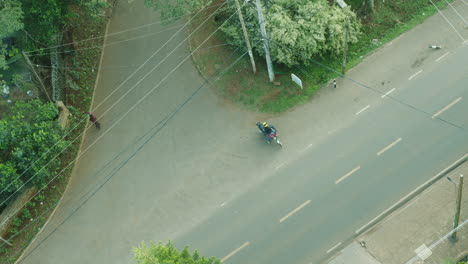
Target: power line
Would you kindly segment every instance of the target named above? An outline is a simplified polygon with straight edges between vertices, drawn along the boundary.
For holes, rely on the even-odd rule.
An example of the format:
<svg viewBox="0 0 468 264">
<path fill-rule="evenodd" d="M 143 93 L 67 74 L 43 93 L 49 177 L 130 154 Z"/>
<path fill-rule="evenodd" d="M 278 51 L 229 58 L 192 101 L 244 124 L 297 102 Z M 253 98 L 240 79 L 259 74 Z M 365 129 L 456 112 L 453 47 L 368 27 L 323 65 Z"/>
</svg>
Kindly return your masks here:
<svg viewBox="0 0 468 264">
<path fill-rule="evenodd" d="M 466 41 L 456 28 L 454 26 L 445 16 L 438 7 L 434 4 L 432 0 L 429 0 L 432 4 L 437 10 L 438 12 L 446 21 L 452 28 L 463 41 L 464 44 L 466 44 Z"/>
<path fill-rule="evenodd" d="M 79 210 L 85 204 L 118 172 L 143 149 L 144 146 L 152 139 L 179 113 L 198 93 L 204 86 L 208 84 L 207 88 L 208 87 L 227 72 L 233 66 L 243 57 L 249 52 L 247 50 L 233 62 L 229 66 L 216 76 L 213 74 L 210 78 L 211 80 L 206 79 L 181 105 L 171 114 L 156 131 L 152 133 L 150 137 L 145 140 L 132 155 L 123 162 L 102 184 L 88 197 L 74 210 L 63 220 L 43 239 L 30 251 L 19 261 L 21 262 L 27 258 L 31 254 L 46 240 L 53 234 Z M 149 130 L 150 132 L 164 120 L 160 120 L 158 124 Z"/>
<path fill-rule="evenodd" d="M 270 39 L 270 41 L 271 41 L 284 48 L 288 49 L 292 52 L 302 57 L 307 60 L 312 62 L 333 72 L 344 78 L 349 80 L 355 83 L 376 93 L 383 95 L 385 93 L 373 88 L 370 86 L 360 82 L 345 75 L 319 62 L 308 57 L 303 54 L 283 45 L 277 42 Z M 416 110 L 428 116 L 432 117 L 432 115 L 425 111 L 421 109 L 415 107 L 409 104 L 390 95 L 385 96 L 399 103 L 408 107 Z M 461 130 L 465 130 L 464 128 L 459 126 L 444 119 L 438 117 L 434 117 L 434 119 L 437 119 Z"/>
<path fill-rule="evenodd" d="M 35 194 L 26 201 L 25 204 L 30 201 L 35 197 L 42 191 L 54 180 L 66 170 L 71 165 L 79 158 L 85 153 L 98 141 L 112 129 L 116 125 L 130 112 L 137 106 L 149 95 L 157 88 L 173 73 L 186 61 L 190 58 L 195 51 L 196 51 L 217 32 L 224 24 L 236 14 L 236 11 L 227 19 L 213 32 L 194 50 L 183 60 L 166 75 L 156 86 L 151 89 L 141 98 L 111 126 L 85 149 L 54 177 Z M 32 177 L 16 191 L 1 204 L 0 206 L 4 204 L 4 202 L 11 198 L 14 193 L 15 193 L 36 176 L 37 174 Z M 159 64 L 158 64 L 135 85 L 132 89 L 156 68 Z M 118 101 L 113 104 L 119 103 L 118 102 L 132 90 L 130 89 L 127 93 L 122 96 Z M 16 215 L 21 208 L 17 208 L 19 209 L 11 215 Z M 177 46 L 173 51 L 178 48 Z M 182 41 L 179 45 L 182 45 Z"/>
<path fill-rule="evenodd" d="M 95 173 L 93 178 L 97 178 L 99 174 L 123 153 L 130 149 L 130 148 L 135 146 L 138 142 L 146 136 L 163 122 L 168 119 L 168 115 L 162 119 L 151 128 L 147 130 L 148 131 L 133 142 L 127 145 L 127 147 L 122 150 L 110 160 L 99 170 Z M 58 202 L 51 205 L 48 209 L 44 211 L 32 221 L 22 228 L 19 232 L 8 239 L 9 240 L 13 239 L 36 222 L 39 218 L 43 216 L 52 209 L 58 204 Z M 232 57 L 237 51 L 238 51 L 239 47 L 233 51 L 229 57 L 227 57 L 223 63 L 224 66 Z M 89 190 L 81 196 L 80 200 L 91 192 L 93 190 Z M 106 180 L 104 184 L 111 178 L 115 175 L 115 173 L 110 176 L 108 180 Z M 215 81 L 222 76 L 221 71 Z M 71 197 L 68 201 L 64 202 L 65 203 L 72 201 Z M 20 251 L 26 247 L 29 245 L 25 245 Z M 239 57 L 245 56 L 244 54 Z M 213 74 L 211 78 L 216 74 Z M 234 61 L 233 65 L 236 63 Z M 207 82 L 207 80 L 204 81 Z"/>
<path fill-rule="evenodd" d="M 446 0 L 445 1 L 454 11 L 465 23 L 467 26 L 468 24 L 468 23 L 459 12 L 455 9 L 451 3 Z"/>
<path fill-rule="evenodd" d="M 52 46 L 50 47 L 44 48 L 28 51 L 26 53 L 40 52 L 41 51 L 49 49 L 54 49 L 60 47 L 66 46 L 87 41 L 98 39 L 123 33 L 126 32 L 154 25 L 163 23 L 181 18 L 185 16 L 189 16 L 195 13 L 195 12 L 189 14 L 178 16 L 164 20 L 159 20 L 161 21 L 146 24 L 136 27 L 120 31 L 105 35 L 81 40 L 64 44 Z M 218 4 L 207 7 L 201 9 L 196 12 L 195 16 L 205 9 L 209 9 L 220 5 L 224 5 L 224 3 L 220 3 L 222 4 Z"/>
<path fill-rule="evenodd" d="M 81 51 L 93 49 L 103 48 L 103 47 L 121 43 L 138 39 L 146 37 L 156 35 L 182 26 L 180 25 L 176 25 L 176 26 L 169 27 L 163 30 L 153 33 L 151 33 L 135 37 L 122 40 L 105 44 L 97 45 L 89 47 L 76 49 L 61 51 L 45 53 L 42 53 L 30 54 L 30 56 L 40 56 L 54 54 L 67 54 L 71 53 L 72 54 Z M 184 25 L 181 25 L 185 28 L 185 23 Z"/>
<path fill-rule="evenodd" d="M 166 59 L 186 40 L 195 32 L 213 15 L 223 6 L 220 6 L 215 12 L 202 23 L 187 37 L 175 48 L 148 73 L 142 78 L 130 89 L 121 97 L 108 108 L 102 115 L 103 116 L 121 100 L 131 91 L 153 71 L 157 67 Z M 113 91 L 95 108 L 92 110 L 94 111 L 98 108 L 109 98 L 117 91 L 137 72 L 150 60 L 166 45 L 184 28 L 181 28 L 155 52 L 137 69 Z M 28 168 L 20 175 L 0 192 L 1 194 L 6 190 L 18 179 L 32 167 L 37 161 L 41 159 L 54 147 L 62 140 L 67 136 L 77 127 L 82 123 L 86 121 L 87 118 L 83 118 L 80 122 L 65 135 L 62 139 L 58 141 L 47 151 Z M 45 168 L 51 161 L 55 159 L 66 149 L 84 133 L 89 127 L 81 133 L 69 144 L 65 147 L 52 159 L 45 165 L 41 169 Z M 14 192 L 4 201 L 0 205 L 1 206 L 13 196 L 17 192 L 33 179 L 37 174 L 34 175 L 19 188 Z M 191 20 L 190 20 L 185 24 L 188 25 Z"/>
</svg>

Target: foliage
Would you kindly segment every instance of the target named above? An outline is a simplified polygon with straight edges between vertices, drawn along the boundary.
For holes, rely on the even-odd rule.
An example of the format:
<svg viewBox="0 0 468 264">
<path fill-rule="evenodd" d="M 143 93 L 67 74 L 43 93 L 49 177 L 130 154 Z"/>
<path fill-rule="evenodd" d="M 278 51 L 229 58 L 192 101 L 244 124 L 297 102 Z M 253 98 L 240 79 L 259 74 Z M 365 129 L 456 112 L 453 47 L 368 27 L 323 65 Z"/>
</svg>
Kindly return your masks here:
<svg viewBox="0 0 468 264">
<path fill-rule="evenodd" d="M 23 21 L 22 23 L 23 16 L 23 12 L 19 0 L 2 0 L 0 3 L 0 41 L 4 38 L 11 36 L 15 32 L 23 28 Z M 7 49 L 7 46 L 0 42 L 0 69 L 4 70 L 8 69 L 7 63 L 7 59 L 14 56 L 18 52 L 17 48 Z"/>
<path fill-rule="evenodd" d="M 0 149 L 2 153 L 0 171 L 2 176 L 0 182 L 0 189 L 2 190 L 7 186 L 11 185 L 8 190 L 9 193 L 16 191 L 19 186 L 33 177 L 32 183 L 39 185 L 44 183 L 52 176 L 56 173 L 60 165 L 60 160 L 55 157 L 65 146 L 68 142 L 61 140 L 63 133 L 56 120 L 58 113 L 57 109 L 52 103 L 42 104 L 38 99 L 27 102 L 18 101 L 0 122 Z"/>
<path fill-rule="evenodd" d="M 145 0 L 145 5 L 146 5 L 155 9 L 161 11 L 161 20 L 165 20 L 174 18 L 179 17 L 185 15 L 210 4 L 213 0 L 176 0 L 172 1 L 162 0 Z"/>
<path fill-rule="evenodd" d="M 0 39 L 7 37 L 16 31 L 22 29 L 24 25 L 23 25 L 22 21 L 23 17 L 23 12 L 19 0 L 2 0 L 0 3 Z"/>
<path fill-rule="evenodd" d="M 357 42 L 361 26 L 355 14 L 348 8 L 342 9 L 335 5 L 330 5 L 327 0 L 310 1 L 306 0 L 272 0 L 267 8 L 263 6 L 266 30 L 270 41 L 270 53 L 274 61 L 290 66 L 310 63 L 302 56 L 311 57 L 330 55 L 334 56 L 343 53 L 345 46 L 346 18 L 349 22 L 348 44 Z M 259 25 L 256 9 L 248 5 L 244 5 L 242 9 L 254 50 L 260 55 L 264 55 L 263 43 L 258 29 Z M 238 19 L 230 19 L 222 29 L 231 40 L 242 41 L 243 37 Z M 235 7 L 229 6 L 225 10 L 225 16 L 229 15 L 236 11 Z M 242 43 L 238 45 L 246 45 Z"/>
<path fill-rule="evenodd" d="M 23 0 L 23 10 L 25 14 L 24 22 L 26 31 L 35 38 L 34 39 L 43 44 L 48 45 L 56 44 L 58 41 L 60 29 L 63 25 L 68 11 L 68 1 L 64 0 Z"/>
<path fill-rule="evenodd" d="M 186 247 L 180 252 L 172 245 L 170 241 L 164 245 L 161 243 L 156 244 L 151 241 L 148 247 L 143 241 L 139 247 L 133 249 L 134 255 L 134 259 L 137 264 L 221 264 L 220 260 L 213 257 L 207 258 L 200 256 L 198 252 L 196 251 L 192 254 L 188 251 L 188 247 Z"/>
</svg>

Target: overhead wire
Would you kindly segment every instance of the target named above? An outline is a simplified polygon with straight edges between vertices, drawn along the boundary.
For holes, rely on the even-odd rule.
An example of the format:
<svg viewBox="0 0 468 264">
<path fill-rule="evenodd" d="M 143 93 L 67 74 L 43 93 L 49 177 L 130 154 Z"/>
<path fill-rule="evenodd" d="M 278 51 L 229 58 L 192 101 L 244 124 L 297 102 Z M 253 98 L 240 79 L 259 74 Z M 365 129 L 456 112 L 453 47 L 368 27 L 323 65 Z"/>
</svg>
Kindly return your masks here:
<svg viewBox="0 0 468 264">
<path fill-rule="evenodd" d="M 91 146 L 92 146 L 98 141 L 105 135 L 116 125 L 129 113 L 145 99 L 149 95 L 157 88 L 173 73 L 186 61 L 191 57 L 194 52 L 195 52 L 216 33 L 226 22 L 234 16 L 238 12 L 235 12 L 221 25 L 213 32 L 194 50 L 181 61 L 177 66 L 173 68 L 171 72 L 166 75 L 158 84 L 151 89 L 141 98 L 126 112 L 95 140 L 83 151 L 82 151 L 64 168 L 47 183 L 41 188 L 31 197 L 25 202 L 25 204 L 29 202 L 48 186 L 54 180 L 66 170 L 71 165 L 79 158 L 88 151 Z M 140 81 L 152 72 L 159 64 L 151 70 L 148 74 L 143 77 Z M 130 90 L 120 98 L 114 105 L 130 92 Z M 16 213 L 22 208 L 18 208 L 12 215 L 16 215 Z M 21 188 L 24 187 L 26 183 L 21 186 Z M 12 197 L 12 194 L 7 200 Z M 32 176 L 28 182 L 33 178 Z M 1 205 L 0 206 L 4 204 L 5 200 Z M 180 42 L 182 43 L 178 45 L 180 45 L 184 42 Z M 178 48 L 177 46 L 174 50 Z"/>
<path fill-rule="evenodd" d="M 103 116 L 119 102 L 150 74 L 154 69 L 160 65 L 179 47 L 195 32 L 212 16 L 223 6 L 221 6 L 214 12 L 202 23 L 187 37 L 162 60 L 149 72 L 135 84 L 132 88 L 127 90 L 127 92 L 111 105 L 102 115 Z M 95 107 L 92 111 L 96 110 L 116 92 L 131 78 L 145 65 L 183 29 L 182 27 L 170 38 L 155 52 L 137 69 L 114 90 L 102 101 Z M 73 128 L 64 136 L 51 147 L 39 158 L 34 162 L 20 175 L 2 190 L 0 193 L 1 194 L 6 190 L 13 184 L 31 168 L 35 163 L 41 159 L 53 149 L 57 144 L 68 136 L 74 129 L 78 127 L 81 123 L 86 122 L 87 118 L 85 117 Z M 73 140 L 65 147 L 52 159 L 45 165 L 41 169 L 41 170 L 45 168 L 50 162 L 56 158 L 85 132 L 87 131 L 88 127 Z M 0 203 L 0 207 L 7 201 L 12 198 L 14 194 L 20 190 L 36 176 L 37 176 L 37 172 L 35 175 L 31 177 L 21 186 L 5 200 Z M 190 20 L 185 24 L 188 25 L 191 20 Z"/>
<path fill-rule="evenodd" d="M 436 8 L 438 12 L 446 21 L 452 28 L 463 41 L 464 44 L 467 44 L 467 41 L 465 39 L 455 27 L 446 17 L 441 11 L 434 3 L 432 0 L 429 0 L 435 8 Z"/>
<path fill-rule="evenodd" d="M 157 32 L 147 34 L 135 37 L 117 41 L 106 44 L 97 45 L 89 47 L 74 49 L 62 51 L 50 52 L 46 53 L 28 54 L 31 56 L 40 56 L 54 54 L 72 54 L 81 51 L 101 48 L 121 43 L 135 40 L 150 36 L 156 35 L 176 28 L 181 27 L 185 27 L 185 25 L 174 25 L 176 26 L 169 27 Z"/>
<path fill-rule="evenodd" d="M 75 44 L 87 41 L 94 40 L 110 36 L 116 35 L 130 31 L 136 30 L 141 28 L 150 26 L 158 24 L 165 23 L 172 20 L 173 21 L 181 18 L 187 16 L 191 16 L 195 13 L 197 14 L 204 10 L 216 7 L 222 5 L 224 5 L 224 3 L 220 3 L 220 4 L 211 5 L 201 9 L 196 12 L 191 13 L 163 20 L 159 20 L 159 21 L 146 24 L 132 28 L 112 33 L 96 37 L 93 37 L 81 40 L 68 43 L 64 44 L 57 45 L 45 48 L 35 49 L 37 50 L 25 51 L 25 53 L 27 53 L 40 52 L 49 49 L 56 49 L 56 48 Z"/>
<path fill-rule="evenodd" d="M 386 94 L 372 87 L 354 79 L 335 70 L 319 62 L 308 57 L 303 54 L 283 45 L 270 39 L 268 40 L 271 41 L 277 45 L 289 50 L 294 53 L 313 63 L 325 68 L 335 73 L 340 76 L 353 82 L 376 93 L 381 95 Z M 413 106 L 412 105 L 394 97 L 390 95 L 387 95 L 386 98 L 389 98 L 401 104 L 411 108 L 420 112 L 428 116 L 432 117 L 433 116 L 429 113 L 423 110 Z M 439 117 L 434 117 L 432 118 L 437 119 L 445 123 L 462 130 L 466 130 L 464 128 L 446 120 Z"/>
<path fill-rule="evenodd" d="M 208 87 L 223 75 L 239 61 L 249 52 L 247 51 L 241 55 L 225 69 L 216 76 L 214 73 L 210 78 L 211 80 L 206 79 L 180 106 L 164 121 L 163 120 L 159 121 L 158 126 L 162 121 L 162 124 L 156 131 L 152 133 L 150 137 L 145 140 L 132 155 L 123 162 L 103 183 L 82 202 L 80 203 L 78 207 L 69 214 L 43 239 L 25 255 L 20 259 L 18 263 L 21 263 L 23 261 L 31 254 L 46 240 L 53 234 L 66 222 L 80 209 L 114 176 L 131 160 L 139 153 L 148 142 L 152 139 L 182 110 L 199 92 L 208 83 Z M 149 130 L 150 132 L 153 128 Z"/>
<path fill-rule="evenodd" d="M 460 16 L 460 20 L 461 18 L 468 27 L 468 23 L 462 15 L 461 17 L 461 14 L 455 9 L 451 3 L 446 0 L 445 1 L 454 11 L 458 16 L 459 18 Z"/>
</svg>

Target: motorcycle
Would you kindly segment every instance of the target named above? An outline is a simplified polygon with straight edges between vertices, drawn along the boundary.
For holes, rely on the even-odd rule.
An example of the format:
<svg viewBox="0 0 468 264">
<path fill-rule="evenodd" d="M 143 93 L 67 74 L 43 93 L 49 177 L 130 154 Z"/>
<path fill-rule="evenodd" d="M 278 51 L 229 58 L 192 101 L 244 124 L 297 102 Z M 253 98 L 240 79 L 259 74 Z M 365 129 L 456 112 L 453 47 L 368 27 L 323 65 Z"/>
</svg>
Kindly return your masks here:
<svg viewBox="0 0 468 264">
<path fill-rule="evenodd" d="M 261 133 L 265 136 L 268 144 L 270 144 L 273 139 L 281 148 L 282 146 L 282 144 L 277 135 L 277 130 L 274 126 L 270 126 L 271 130 L 272 130 L 271 133 L 268 134 L 264 129 L 264 128 L 260 122 L 257 122 L 256 124 Z"/>
</svg>

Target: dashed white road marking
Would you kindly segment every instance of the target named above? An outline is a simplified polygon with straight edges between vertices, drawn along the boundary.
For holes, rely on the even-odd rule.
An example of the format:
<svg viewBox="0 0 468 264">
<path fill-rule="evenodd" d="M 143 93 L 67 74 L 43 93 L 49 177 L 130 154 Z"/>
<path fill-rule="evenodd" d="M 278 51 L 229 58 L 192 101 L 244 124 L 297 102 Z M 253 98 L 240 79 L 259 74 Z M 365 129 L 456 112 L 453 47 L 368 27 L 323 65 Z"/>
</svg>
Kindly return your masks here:
<svg viewBox="0 0 468 264">
<path fill-rule="evenodd" d="M 377 153 L 377 156 L 379 156 L 392 147 L 402 140 L 402 138 L 399 138 L 387 146 L 385 147 Z"/>
<path fill-rule="evenodd" d="M 460 97 L 458 98 L 448 105 L 443 108 L 431 117 L 434 118 L 441 114 L 454 105 L 459 102 L 462 98 L 463 97 Z"/>
<path fill-rule="evenodd" d="M 395 88 L 392 89 L 380 97 L 383 98 L 387 96 L 395 90 Z"/>
<path fill-rule="evenodd" d="M 362 109 L 355 114 L 358 115 L 369 108 L 371 106 L 369 105 L 368 105 Z"/>
<path fill-rule="evenodd" d="M 341 242 L 340 242 L 328 250 L 327 251 L 326 253 L 328 254 L 334 250 L 341 245 Z"/>
<path fill-rule="evenodd" d="M 361 168 L 362 167 L 358 166 L 352 170 L 345 175 L 343 176 L 334 183 L 337 184 L 339 183 L 348 177 Z"/>
<path fill-rule="evenodd" d="M 417 72 L 408 78 L 408 80 L 411 80 L 412 79 L 423 71 L 424 70 L 421 70 Z"/>
<path fill-rule="evenodd" d="M 312 201 L 310 200 L 308 200 L 306 201 L 295 209 L 293 210 L 285 216 L 278 221 L 281 223 L 294 214 L 300 210 Z"/>
<path fill-rule="evenodd" d="M 219 206 L 223 207 L 225 204 L 225 202 L 224 202 Z"/>
<path fill-rule="evenodd" d="M 434 61 L 438 62 L 443 58 L 449 54 L 449 52 L 447 52 L 441 56 L 437 59 Z"/>
<path fill-rule="evenodd" d="M 248 241 L 246 242 L 241 246 L 230 253 L 223 258 L 222 257 L 221 262 L 223 262 L 223 263 L 228 259 L 241 250 L 251 244 Z"/>
</svg>

